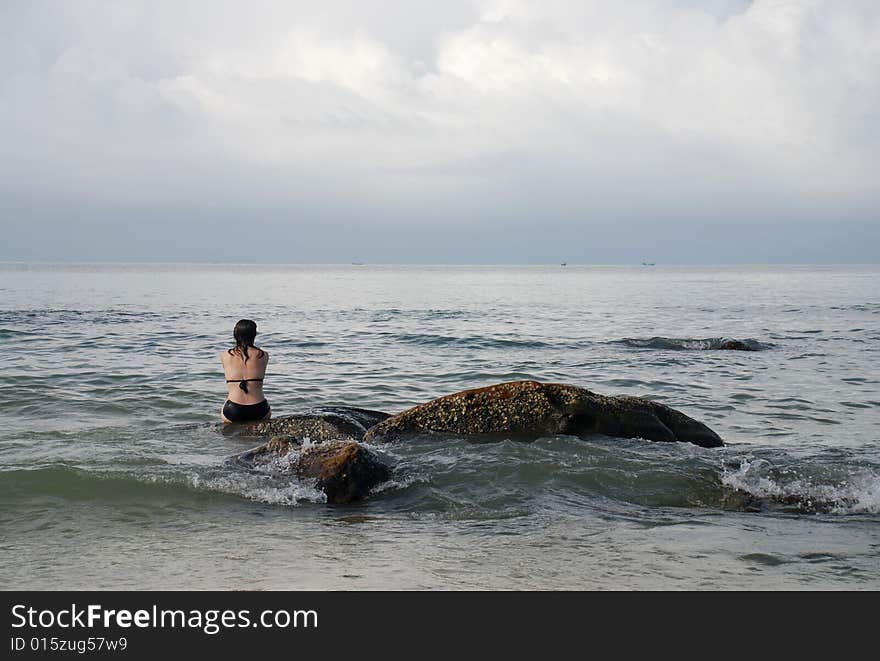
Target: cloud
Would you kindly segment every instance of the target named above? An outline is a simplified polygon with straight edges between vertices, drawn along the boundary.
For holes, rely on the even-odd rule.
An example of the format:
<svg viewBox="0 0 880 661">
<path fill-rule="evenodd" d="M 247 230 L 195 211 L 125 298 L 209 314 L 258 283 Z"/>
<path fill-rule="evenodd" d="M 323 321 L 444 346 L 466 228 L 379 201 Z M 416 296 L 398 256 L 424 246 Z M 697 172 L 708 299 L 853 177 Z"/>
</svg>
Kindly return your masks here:
<svg viewBox="0 0 880 661">
<path fill-rule="evenodd" d="M 6 212 L 34 216 L 47 199 L 62 200 L 100 216 L 101 209 L 156 207 L 194 219 L 193 209 L 239 209 L 290 221 L 409 225 L 466 222 L 505 226 L 541 218 L 578 223 L 698 218 L 721 223 L 740 217 L 866 220 L 874 216 L 879 198 L 880 6 L 872 0 L 754 0 L 646 0 L 627 3 L 499 0 L 449 3 L 89 2 L 5 2 L 0 21 L 5 27 L 0 44 L 0 177 Z"/>
</svg>

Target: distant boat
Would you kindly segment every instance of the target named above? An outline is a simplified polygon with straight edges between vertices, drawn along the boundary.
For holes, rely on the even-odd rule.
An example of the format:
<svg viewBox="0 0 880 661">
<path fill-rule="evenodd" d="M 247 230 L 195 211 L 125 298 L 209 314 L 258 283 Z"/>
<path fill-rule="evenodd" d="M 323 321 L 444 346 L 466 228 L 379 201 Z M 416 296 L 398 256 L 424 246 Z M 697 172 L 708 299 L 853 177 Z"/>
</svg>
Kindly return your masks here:
<svg viewBox="0 0 880 661">
<path fill-rule="evenodd" d="M 561 261 L 560 266 L 564 267 L 568 265 L 567 264 L 566 262 L 562 262 Z"/>
<path fill-rule="evenodd" d="M 644 266 L 655 266 L 655 263 L 653 262 L 649 262 L 643 261 L 642 264 Z"/>
<path fill-rule="evenodd" d="M 350 264 L 355 265 L 364 265 L 364 263 L 362 262 L 353 262 Z"/>
</svg>

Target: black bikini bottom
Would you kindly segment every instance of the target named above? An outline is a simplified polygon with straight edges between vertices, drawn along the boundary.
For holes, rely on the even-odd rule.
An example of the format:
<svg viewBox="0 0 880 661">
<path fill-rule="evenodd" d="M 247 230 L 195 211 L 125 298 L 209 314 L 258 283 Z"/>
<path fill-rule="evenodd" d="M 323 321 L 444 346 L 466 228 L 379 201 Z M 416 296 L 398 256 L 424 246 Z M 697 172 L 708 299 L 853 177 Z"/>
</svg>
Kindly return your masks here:
<svg viewBox="0 0 880 661">
<path fill-rule="evenodd" d="M 224 403 L 223 414 L 226 419 L 232 422 L 241 422 L 259 420 L 265 417 L 270 411 L 270 407 L 267 400 L 252 405 L 238 404 L 228 400 Z"/>
</svg>

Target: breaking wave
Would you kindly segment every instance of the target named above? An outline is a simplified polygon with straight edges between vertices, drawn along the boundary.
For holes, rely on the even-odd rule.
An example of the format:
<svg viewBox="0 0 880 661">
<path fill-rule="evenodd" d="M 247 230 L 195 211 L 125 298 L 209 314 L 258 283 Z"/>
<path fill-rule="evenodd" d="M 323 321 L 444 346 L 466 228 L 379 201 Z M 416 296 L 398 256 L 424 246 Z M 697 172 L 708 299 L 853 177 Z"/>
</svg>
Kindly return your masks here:
<svg viewBox="0 0 880 661">
<path fill-rule="evenodd" d="M 827 466 L 808 462 L 795 466 L 778 466 L 767 459 L 751 457 L 741 458 L 738 464 L 723 469 L 721 478 L 724 485 L 733 490 L 734 497 L 742 495 L 742 508 L 748 510 L 780 510 L 801 513 L 859 514 L 880 514 L 880 474 L 864 467 Z"/>
<path fill-rule="evenodd" d="M 499 349 L 512 348 L 549 348 L 555 346 L 542 340 L 524 339 L 516 335 L 488 337 L 460 336 L 421 333 L 399 333 L 394 335 L 395 339 L 404 343 L 425 346 L 447 347 L 451 346 L 471 348 L 495 348 Z"/>
<path fill-rule="evenodd" d="M 326 503 L 326 496 L 312 485 L 299 480 L 278 464 L 254 471 L 204 470 L 191 469 L 179 471 L 169 470 L 128 470 L 89 470 L 61 464 L 57 464 L 37 469 L 4 471 L 0 473 L 0 489 L 9 495 L 8 500 L 13 502 L 17 498 L 62 498 L 66 500 L 117 503 L 121 501 L 144 503 L 157 501 L 178 504 L 202 497 L 219 494 L 274 505 L 294 506 L 303 503 Z"/>
<path fill-rule="evenodd" d="M 851 454 L 795 458 L 777 450 L 759 455 L 732 456 L 730 447 L 722 454 L 686 444 L 647 443 L 637 439 L 598 438 L 590 440 L 558 435 L 528 443 L 509 441 L 477 445 L 458 439 L 426 439 L 369 448 L 393 468 L 391 480 L 376 487 L 366 505 L 413 515 L 429 514 L 480 519 L 504 518 L 548 508 L 578 515 L 586 511 L 608 511 L 620 514 L 632 507 L 710 509 L 745 512 L 844 515 L 880 515 L 880 468 Z M 0 472 L 0 489 L 8 506 L 24 500 L 92 501 L 110 505 L 154 503 L 174 507 L 221 496 L 286 507 L 326 502 L 326 496 L 308 480 L 300 480 L 293 469 L 300 452 L 295 450 L 285 457 L 267 456 L 247 464 L 171 464 L 160 461 L 88 469 L 61 463 Z"/>
</svg>

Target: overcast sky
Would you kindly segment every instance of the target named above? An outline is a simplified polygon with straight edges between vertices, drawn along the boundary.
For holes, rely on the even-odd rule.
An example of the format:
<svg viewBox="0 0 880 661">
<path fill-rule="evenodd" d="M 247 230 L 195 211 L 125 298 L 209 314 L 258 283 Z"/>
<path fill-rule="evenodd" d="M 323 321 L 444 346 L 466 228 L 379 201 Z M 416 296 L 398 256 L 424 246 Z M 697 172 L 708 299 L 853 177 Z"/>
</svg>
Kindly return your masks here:
<svg viewBox="0 0 880 661">
<path fill-rule="evenodd" d="M 343 1 L 1 1 L 0 9 L 0 260 L 27 260 L 525 263 L 584 263 L 877 262 L 880 233 L 880 6 L 878 0 L 543 0 Z"/>
</svg>

